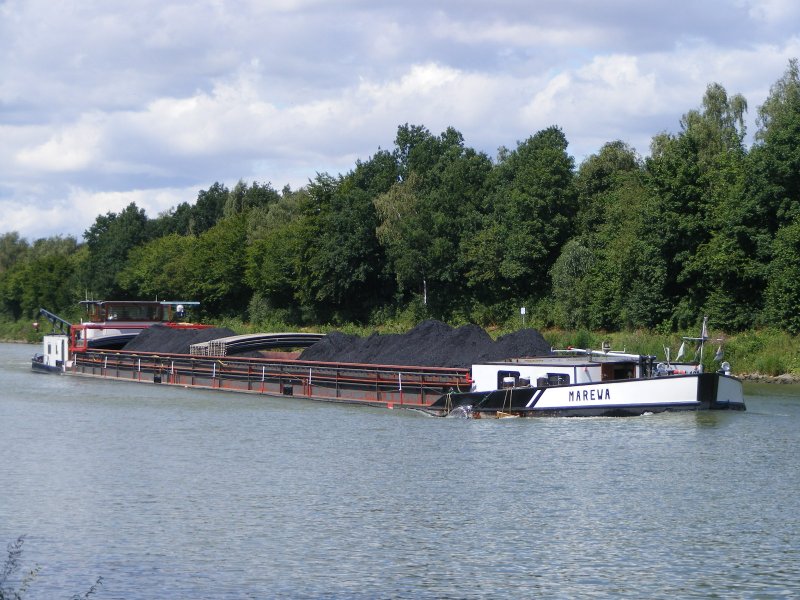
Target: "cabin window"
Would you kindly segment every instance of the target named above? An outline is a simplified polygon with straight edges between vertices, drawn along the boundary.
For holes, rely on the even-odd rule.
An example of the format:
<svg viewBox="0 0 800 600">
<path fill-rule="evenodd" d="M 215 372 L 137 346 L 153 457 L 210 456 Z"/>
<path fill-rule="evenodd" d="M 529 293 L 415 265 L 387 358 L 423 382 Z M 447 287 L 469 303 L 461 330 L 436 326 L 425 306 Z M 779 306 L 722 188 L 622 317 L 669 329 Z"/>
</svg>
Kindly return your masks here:
<svg viewBox="0 0 800 600">
<path fill-rule="evenodd" d="M 570 382 L 570 377 L 568 374 L 558 373 L 547 373 L 548 380 L 548 384 L 552 386 L 557 385 L 568 385 Z"/>
<path fill-rule="evenodd" d="M 508 371 L 500 370 L 497 374 L 497 389 L 501 389 L 511 387 L 516 387 L 518 383 L 520 375 L 520 371 Z M 511 381 L 513 378 L 513 382 Z"/>
<path fill-rule="evenodd" d="M 536 382 L 536 387 L 546 387 L 551 386 L 566 385 L 570 384 L 570 377 L 568 374 L 560 373 L 547 373 L 544 375 L 537 377 Z"/>
<path fill-rule="evenodd" d="M 142 303 L 130 302 L 117 303 L 111 302 L 100 305 L 92 304 L 87 306 L 88 316 L 92 322 L 115 321 L 130 321 L 134 322 L 143 321 L 159 321 L 166 320 L 163 308 L 160 304 L 153 302 Z"/>
<path fill-rule="evenodd" d="M 610 380 L 617 380 L 632 379 L 636 377 L 636 364 L 632 362 L 621 362 L 619 363 L 603 363 L 601 369 L 601 378 L 603 381 Z"/>
</svg>

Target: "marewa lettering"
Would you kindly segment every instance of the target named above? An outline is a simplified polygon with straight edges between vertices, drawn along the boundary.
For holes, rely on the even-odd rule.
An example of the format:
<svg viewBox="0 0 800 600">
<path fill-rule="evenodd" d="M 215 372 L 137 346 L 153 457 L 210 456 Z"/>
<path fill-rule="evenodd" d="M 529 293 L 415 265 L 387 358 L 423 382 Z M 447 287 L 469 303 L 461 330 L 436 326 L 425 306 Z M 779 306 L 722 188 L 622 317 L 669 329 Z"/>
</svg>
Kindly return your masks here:
<svg viewBox="0 0 800 600">
<path fill-rule="evenodd" d="M 607 388 L 603 388 L 597 389 L 593 388 L 589 390 L 570 390 L 568 400 L 570 402 L 605 401 L 610 401 L 610 390 Z"/>
</svg>

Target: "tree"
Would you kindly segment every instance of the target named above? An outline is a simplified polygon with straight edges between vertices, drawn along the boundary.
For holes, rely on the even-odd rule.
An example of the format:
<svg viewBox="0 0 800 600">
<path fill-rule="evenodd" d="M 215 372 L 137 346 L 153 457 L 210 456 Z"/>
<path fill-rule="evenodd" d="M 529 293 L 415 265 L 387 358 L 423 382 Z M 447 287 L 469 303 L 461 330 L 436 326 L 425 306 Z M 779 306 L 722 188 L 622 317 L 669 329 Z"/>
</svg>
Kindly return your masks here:
<svg viewBox="0 0 800 600">
<path fill-rule="evenodd" d="M 304 232 L 302 220 L 286 223 L 274 229 L 271 234 L 254 242 L 248 249 L 246 272 L 246 281 L 259 297 L 266 301 L 268 308 L 281 310 L 292 319 L 298 319 L 300 314 L 295 302 L 296 271 L 304 242 Z"/>
<path fill-rule="evenodd" d="M 597 230 L 607 223 L 609 218 L 608 207 L 617 201 L 616 193 L 629 179 L 631 175 L 641 173 L 642 162 L 632 147 L 618 140 L 603 145 L 597 154 L 589 156 L 580 166 L 575 177 L 575 187 L 577 202 L 576 232 L 580 235 L 592 237 L 596 235 Z"/>
<path fill-rule="evenodd" d="M 125 267 L 129 251 L 148 240 L 148 222 L 144 209 L 138 209 L 135 203 L 131 203 L 118 214 L 109 212 L 96 218 L 95 222 L 84 234 L 89 252 L 89 262 L 84 275 L 87 287 L 97 297 L 111 299 L 123 299 L 130 296 L 131 291 L 122 289 L 117 280 L 118 273 Z"/>
<path fill-rule="evenodd" d="M 74 285 L 75 264 L 68 255 L 58 254 L 50 254 L 31 260 L 19 273 L 19 285 L 22 292 L 20 306 L 22 315 L 33 317 L 37 315 L 40 307 L 48 309 L 52 311 L 61 312 L 74 306 L 79 298 Z"/>
<path fill-rule="evenodd" d="M 0 275 L 11 268 L 27 254 L 29 250 L 29 244 L 23 237 L 22 239 L 17 231 L 0 235 Z"/>
<path fill-rule="evenodd" d="M 192 208 L 189 232 L 198 235 L 206 231 L 215 225 L 224 215 L 224 208 L 229 196 L 229 191 L 222 183 L 216 182 L 207 190 L 203 190 L 199 191 L 194 207 Z"/>
<path fill-rule="evenodd" d="M 474 287 L 482 286 L 492 292 L 495 298 L 544 298 L 549 290 L 549 271 L 559 254 L 561 248 L 569 237 L 576 208 L 572 182 L 574 160 L 566 153 L 567 141 L 562 131 L 555 126 L 537 133 L 518 145 L 514 151 L 505 154 L 502 161 L 493 172 L 487 212 L 481 227 L 468 241 L 465 254 L 468 267 L 466 275 L 469 284 Z"/>
<path fill-rule="evenodd" d="M 371 308 L 386 300 L 389 295 L 383 270 L 384 254 L 376 236 L 377 218 L 370 191 L 382 191 L 394 178 L 394 170 L 389 167 L 388 172 L 379 164 L 370 163 L 359 163 L 354 171 L 337 180 L 321 175 L 308 186 L 308 191 L 319 211 L 316 215 L 307 216 L 318 227 L 319 235 L 311 239 L 308 249 L 308 277 L 305 283 L 310 287 L 302 295 L 315 304 L 320 315 L 331 314 L 335 319 L 362 320 L 367 316 Z"/>
<path fill-rule="evenodd" d="M 204 312 L 215 315 L 232 315 L 243 314 L 250 300 L 251 292 L 245 281 L 246 247 L 246 220 L 244 215 L 236 215 L 221 220 L 197 238 L 193 253 L 188 260 L 191 276 L 193 296 L 201 301 Z"/>
<path fill-rule="evenodd" d="M 285 189 L 279 201 L 266 207 L 255 208 L 248 216 L 248 242 L 246 256 L 245 279 L 261 305 L 259 312 L 280 313 L 281 319 L 293 321 L 300 320 L 302 311 L 295 293 L 299 286 L 305 252 L 309 239 L 315 234 L 309 215 L 314 213 L 309 195 L 305 189 L 294 192 Z"/>
<path fill-rule="evenodd" d="M 151 224 L 151 230 L 153 238 L 164 236 L 171 234 L 187 235 L 191 233 L 192 225 L 192 216 L 193 206 L 186 202 L 182 202 L 175 207 L 161 213 Z"/>
<path fill-rule="evenodd" d="M 769 281 L 766 292 L 765 319 L 767 323 L 786 330 L 793 334 L 800 334 L 800 216 L 790 224 L 780 229 L 774 239 L 773 257 L 769 267 Z"/>
<path fill-rule="evenodd" d="M 138 298 L 193 299 L 195 281 L 193 269 L 193 257 L 196 253 L 198 242 L 196 237 L 180 235 L 173 233 L 155 239 L 141 246 L 132 249 L 128 256 L 127 263 L 119 275 L 120 284 Z"/>
<path fill-rule="evenodd" d="M 702 314 L 708 314 L 718 326 L 736 329 L 752 324 L 761 301 L 759 289 L 763 289 L 763 270 L 759 269 L 760 254 L 757 225 L 752 222 L 752 204 L 744 193 L 746 155 L 742 142 L 744 135 L 743 114 L 748 104 L 739 94 L 729 97 L 721 85 L 710 84 L 703 99 L 703 109 L 691 111 L 682 118 L 682 130 L 678 136 L 661 135 L 654 139 L 652 157 L 646 162 L 650 197 L 648 216 L 650 223 L 643 239 L 651 246 L 658 248 L 667 270 L 664 294 L 673 307 L 676 325 L 683 327 L 696 322 Z M 733 304 L 742 304 L 734 311 Z"/>
<path fill-rule="evenodd" d="M 265 207 L 275 202 L 280 198 L 279 194 L 275 191 L 269 183 L 261 184 L 254 181 L 249 187 L 244 181 L 240 180 L 233 189 L 229 192 L 223 208 L 223 212 L 224 216 L 230 216 L 241 213 L 247 212 L 258 207 Z"/>
<path fill-rule="evenodd" d="M 429 231 L 419 226 L 422 220 L 420 216 L 421 204 L 419 197 L 420 177 L 412 172 L 402 181 L 397 182 L 386 192 L 376 197 L 374 203 L 379 223 L 376 229 L 376 235 L 384 250 L 400 289 L 415 289 L 420 282 L 420 278 L 425 278 L 430 270 L 428 263 L 428 257 L 425 251 L 429 244 Z"/>
<path fill-rule="evenodd" d="M 645 298 L 656 298 L 662 292 L 663 282 L 647 274 L 632 286 L 629 276 L 632 268 L 639 268 L 640 261 L 643 205 L 646 194 L 642 182 L 643 165 L 635 150 L 620 140 L 605 144 L 598 153 L 587 158 L 579 167 L 575 180 L 578 210 L 574 228 L 575 239 L 592 255 L 584 260 L 590 269 L 580 278 L 580 287 L 574 291 L 581 296 L 577 315 L 567 314 L 582 327 L 613 330 L 628 325 L 633 315 L 648 314 L 647 325 L 662 312 L 654 305 L 641 306 Z M 555 306 L 562 307 L 562 315 L 556 314 L 556 321 L 564 321 L 563 305 L 571 300 L 565 298 Z M 553 292 L 555 297 L 562 293 L 553 281 Z M 650 293 L 645 293 L 645 287 L 650 287 Z"/>
<path fill-rule="evenodd" d="M 773 234 L 780 228 L 791 224 L 800 212 L 800 70 L 798 59 L 790 59 L 786 72 L 773 86 L 767 99 L 758 112 L 759 128 L 755 135 L 756 142 L 751 152 L 750 179 L 751 185 L 747 192 L 758 200 L 760 218 L 766 221 L 769 229 Z"/>
<path fill-rule="evenodd" d="M 443 316 L 450 314 L 464 301 L 465 287 L 463 245 L 465 238 L 473 235 L 477 212 L 485 200 L 485 184 L 491 172 L 492 164 L 486 155 L 464 147 L 462 135 L 450 127 L 439 136 L 432 136 L 425 128 L 400 127 L 395 150 L 401 175 L 394 185 L 374 200 L 379 222 L 376 234 L 387 255 L 387 266 L 397 282 L 398 290 L 406 297 L 417 295 L 426 301 L 429 314 Z"/>
<path fill-rule="evenodd" d="M 459 145 L 463 140 L 458 132 L 450 127 L 441 137 L 433 136 L 426 127 L 406 124 L 398 127 L 395 142 L 395 155 L 399 169 L 399 176 L 404 180 L 412 171 L 422 175 L 426 173 L 434 166 L 442 152 L 444 145 L 455 143 Z"/>
<path fill-rule="evenodd" d="M 587 279 L 597 260 L 591 250 L 584 246 L 576 239 L 572 239 L 565 244 L 560 255 L 551 268 L 552 288 L 556 306 L 556 325 L 566 328 L 588 327 L 590 316 L 590 298 L 592 291 L 591 286 L 587 285 Z"/>
<path fill-rule="evenodd" d="M 83 248 L 79 247 L 75 238 L 69 237 L 53 236 L 36 240 L 29 248 L 24 257 L 19 258 L 14 264 L 0 274 L 0 310 L 13 319 L 37 317 L 40 307 L 63 314 L 72 312 L 80 296 L 80 286 L 78 277 L 83 259 Z"/>
</svg>

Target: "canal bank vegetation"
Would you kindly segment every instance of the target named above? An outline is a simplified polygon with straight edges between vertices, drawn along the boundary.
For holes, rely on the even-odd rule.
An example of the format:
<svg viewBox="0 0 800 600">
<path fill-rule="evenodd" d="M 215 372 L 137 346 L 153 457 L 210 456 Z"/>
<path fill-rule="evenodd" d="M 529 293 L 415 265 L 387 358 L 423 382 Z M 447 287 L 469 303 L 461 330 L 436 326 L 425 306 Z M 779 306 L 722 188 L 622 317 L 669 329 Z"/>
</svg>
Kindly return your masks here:
<svg viewBox="0 0 800 600">
<path fill-rule="evenodd" d="M 722 349 L 723 359 L 731 364 L 734 375 L 749 379 L 773 381 L 783 383 L 800 383 L 800 336 L 773 328 L 730 333 L 710 331 L 710 340 L 704 350 L 704 364 L 706 369 L 718 369 L 721 361 L 713 361 L 718 349 Z M 672 360 L 677 356 L 684 337 L 698 337 L 700 329 L 671 332 L 638 329 L 614 332 L 544 328 L 538 329 L 553 348 L 580 348 L 598 350 L 608 341 L 612 349 L 654 355 L 659 362 L 665 360 L 665 349 L 669 349 Z M 406 333 L 419 323 L 394 321 L 373 325 L 350 323 L 299 326 L 295 323 L 272 321 L 257 323 L 233 317 L 210 320 L 214 326 L 228 328 L 237 333 L 278 332 L 290 331 L 327 332 L 336 331 L 365 337 L 375 334 Z M 47 324 L 42 323 L 36 332 L 29 321 L 0 321 L 0 341 L 40 343 L 42 335 L 50 331 Z M 495 325 L 485 328 L 494 339 L 523 327 L 518 317 L 503 325 Z M 688 342 L 684 355 L 686 360 L 695 360 L 697 347 Z M 536 327 L 536 323 L 527 322 L 526 326 Z M 455 327 L 464 322 L 450 323 Z"/>
<path fill-rule="evenodd" d="M 773 328 L 764 328 L 731 333 L 711 330 L 704 350 L 703 363 L 706 370 L 717 370 L 722 361 L 728 361 L 737 376 L 755 380 L 764 379 L 784 383 L 800 383 L 800 336 Z M 677 357 L 685 337 L 699 337 L 700 327 L 677 332 L 638 329 L 613 332 L 601 331 L 557 329 L 526 322 L 525 326 L 537 328 L 548 343 L 554 348 L 577 348 L 599 350 L 607 341 L 613 350 L 654 355 L 659 362 L 665 360 L 667 348 L 673 361 Z M 352 323 L 320 326 L 308 329 L 321 332 L 339 331 L 364 337 L 376 334 L 406 333 L 419 322 L 392 321 L 373 326 Z M 215 323 L 221 327 L 227 327 L 239 333 L 250 333 L 266 331 L 284 332 L 293 326 L 284 322 L 259 325 L 228 318 Z M 486 327 L 488 332 L 495 339 L 523 328 L 521 319 L 517 316 L 504 324 Z M 699 347 L 692 341 L 685 343 L 684 360 L 699 360 Z M 465 324 L 450 322 L 454 326 Z M 715 360 L 721 350 L 720 360 Z"/>
<path fill-rule="evenodd" d="M 80 240 L 58 236 L 30 242 L 11 231 L 0 236 L 0 315 L 9 323 L 31 323 L 40 306 L 74 320 L 79 299 L 163 298 L 202 301 L 203 320 L 229 320 L 257 329 L 345 327 L 406 330 L 423 319 L 436 318 L 452 324 L 475 323 L 497 332 L 520 326 L 523 306 L 527 324 L 554 335 L 587 337 L 591 343 L 606 338 L 648 337 L 660 355 L 667 338 L 675 350 L 680 335 L 696 334 L 705 315 L 712 331 L 725 332 L 730 358 L 762 357 L 746 368 L 771 373 L 795 371 L 794 336 L 800 334 L 800 81 L 797 60 L 792 59 L 757 112 L 757 129 L 749 138 L 745 129 L 746 99 L 712 82 L 697 106 L 684 114 L 675 133 L 655 133 L 646 159 L 622 141 L 610 141 L 577 165 L 568 152 L 568 139 L 557 125 L 539 131 L 490 157 L 468 146 L 460 132 L 451 127 L 436 135 L 420 125 L 399 125 L 393 145 L 359 161 L 344 175 L 319 174 L 303 188 L 277 190 L 269 183 L 239 181 L 232 189 L 218 182 L 163 214 L 151 217 L 133 203 L 120 212 L 99 215 Z"/>
</svg>

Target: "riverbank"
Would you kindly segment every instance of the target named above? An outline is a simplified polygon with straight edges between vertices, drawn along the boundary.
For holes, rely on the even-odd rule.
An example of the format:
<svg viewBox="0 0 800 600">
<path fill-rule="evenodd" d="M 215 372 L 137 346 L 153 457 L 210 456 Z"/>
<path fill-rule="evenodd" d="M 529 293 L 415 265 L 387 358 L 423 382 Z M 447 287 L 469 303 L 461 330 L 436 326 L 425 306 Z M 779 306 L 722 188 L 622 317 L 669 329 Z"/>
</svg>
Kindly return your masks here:
<svg viewBox="0 0 800 600">
<path fill-rule="evenodd" d="M 733 373 L 744 380 L 777 383 L 800 383 L 800 337 L 772 329 L 755 330 L 729 334 L 712 330 L 705 348 L 703 362 L 705 370 L 717 370 L 720 361 L 713 360 L 719 351 L 722 355 L 722 360 L 729 362 Z M 543 331 L 544 337 L 556 347 L 574 346 L 579 347 L 599 348 L 604 341 L 608 341 L 613 349 L 620 349 L 657 356 L 659 360 L 664 360 L 667 348 L 673 361 L 678 354 L 684 337 L 696 337 L 698 332 L 687 331 L 665 334 L 649 331 L 615 332 L 617 333 Z M 686 360 L 694 360 L 696 348 L 687 342 L 684 356 Z"/>
<path fill-rule="evenodd" d="M 733 373 L 744 380 L 782 384 L 787 383 L 800 383 L 800 337 L 772 329 L 757 330 L 728 334 L 715 331 L 712 327 L 704 356 L 704 368 L 711 370 L 719 368 L 713 357 L 721 347 L 725 359 L 731 364 Z M 551 347 L 600 348 L 605 341 L 614 349 L 654 355 L 663 361 L 668 347 L 672 359 L 677 356 L 683 337 L 695 337 L 698 332 L 686 331 L 665 334 L 655 331 L 593 332 L 540 329 L 542 336 Z M 393 322 L 374 327 L 350 324 L 343 326 L 322 325 L 314 327 L 302 327 L 303 331 L 328 333 L 335 331 L 353 336 L 368 337 L 374 333 L 408 333 L 415 325 Z M 50 331 L 49 324 L 41 324 L 38 332 L 33 329 L 30 322 L 0 322 L 0 339 L 5 342 L 39 344 L 43 334 Z M 218 327 L 225 327 L 236 333 L 273 332 L 299 330 L 296 325 L 284 323 L 256 324 L 233 319 L 226 319 L 210 323 Z M 505 335 L 519 331 L 521 327 L 490 327 L 485 330 L 495 340 Z M 685 359 L 693 360 L 695 348 L 686 347 Z M 452 323 L 457 326 L 463 323 Z"/>
<path fill-rule="evenodd" d="M 783 374 L 776 376 L 770 376 L 757 373 L 746 373 L 742 374 L 734 373 L 735 376 L 742 380 L 759 383 L 778 384 L 800 384 L 800 376 L 792 374 Z"/>
</svg>

